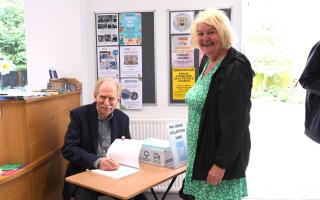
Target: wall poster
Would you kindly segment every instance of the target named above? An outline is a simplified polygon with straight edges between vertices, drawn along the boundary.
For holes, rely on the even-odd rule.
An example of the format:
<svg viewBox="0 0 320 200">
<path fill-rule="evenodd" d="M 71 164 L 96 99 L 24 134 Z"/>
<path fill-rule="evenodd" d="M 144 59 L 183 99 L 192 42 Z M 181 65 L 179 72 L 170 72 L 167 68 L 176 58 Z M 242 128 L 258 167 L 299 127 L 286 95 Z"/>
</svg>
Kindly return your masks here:
<svg viewBox="0 0 320 200">
<path fill-rule="evenodd" d="M 171 34 L 189 34 L 190 32 L 191 24 L 194 18 L 194 11 L 180 12 L 176 11 L 178 12 L 172 12 L 170 13 L 171 27 Z"/>
<path fill-rule="evenodd" d="M 171 59 L 171 67 L 174 68 L 193 68 L 194 66 L 194 52 L 193 48 L 191 44 L 191 36 L 189 35 L 173 35 L 171 38 L 171 54 L 172 52 Z"/>
<path fill-rule="evenodd" d="M 141 38 L 141 13 L 121 13 L 120 16 L 119 27 L 120 45 L 141 45 L 142 41 Z"/>
<path fill-rule="evenodd" d="M 119 50 L 117 46 L 107 46 L 105 47 L 98 47 L 97 50 L 98 56 L 97 54 L 98 60 L 98 78 L 102 77 L 107 76 L 115 78 L 119 78 Z"/>
<path fill-rule="evenodd" d="M 123 13 L 99 13 L 95 14 L 96 26 L 96 51 L 97 55 L 96 59 L 97 65 L 97 78 L 108 77 L 118 78 L 123 87 L 120 104 L 120 108 L 125 109 L 142 109 L 143 102 L 151 102 L 155 103 L 155 83 L 150 81 L 155 81 L 154 66 L 154 18 L 153 12 L 125 12 Z M 145 83 L 143 77 L 146 72 L 147 77 Z M 146 99 L 143 91 L 144 87 L 146 91 Z M 143 47 L 143 40 L 147 41 Z M 147 56 L 143 59 L 144 52 Z M 142 31 L 142 26 L 144 26 L 144 31 Z M 142 37 L 144 34 L 145 38 Z"/>
<path fill-rule="evenodd" d="M 97 31 L 96 29 L 97 37 L 97 46 L 110 45 L 118 45 L 118 15 L 116 14 L 102 14 L 96 16 L 96 21 Z"/>
<path fill-rule="evenodd" d="M 184 103 L 184 98 L 187 92 L 194 84 L 196 79 L 195 60 L 195 52 L 192 46 L 191 41 L 190 28 L 195 15 L 195 11 L 169 11 L 170 25 L 170 30 L 169 34 L 170 42 L 170 103 Z"/>
<path fill-rule="evenodd" d="M 195 68 L 172 68 L 171 75 L 172 73 L 172 99 L 184 101 L 184 98 L 189 89 L 194 85 L 195 81 Z"/>
<path fill-rule="evenodd" d="M 122 46 L 120 47 L 121 61 L 121 76 L 124 77 L 142 77 L 142 50 L 141 46 Z"/>
<path fill-rule="evenodd" d="M 121 84 L 123 89 L 121 95 L 121 108 L 124 109 L 142 109 L 142 80 L 138 78 L 122 78 L 121 80 Z"/>
</svg>

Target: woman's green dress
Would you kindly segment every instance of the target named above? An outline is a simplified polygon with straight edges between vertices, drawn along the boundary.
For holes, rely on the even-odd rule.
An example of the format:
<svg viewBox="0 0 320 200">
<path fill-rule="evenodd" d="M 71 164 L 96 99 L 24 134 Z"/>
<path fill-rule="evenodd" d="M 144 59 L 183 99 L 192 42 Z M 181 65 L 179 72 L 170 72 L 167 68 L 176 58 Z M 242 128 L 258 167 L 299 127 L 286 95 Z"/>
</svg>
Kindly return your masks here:
<svg viewBox="0 0 320 200">
<path fill-rule="evenodd" d="M 195 155 L 196 150 L 200 119 L 202 110 L 207 94 L 211 80 L 212 75 L 216 72 L 221 62 L 221 61 L 216 64 L 206 76 L 203 75 L 203 73 L 208 64 L 207 63 L 194 86 L 190 89 L 186 95 L 185 99 L 188 106 L 188 123 L 187 132 L 188 154 L 188 158 L 187 169 L 185 178 L 184 193 L 187 194 L 192 195 L 198 200 L 238 200 L 246 196 L 247 196 L 247 184 L 245 178 L 229 180 L 223 180 L 220 184 L 216 186 L 207 184 L 205 181 L 192 180 L 192 176 L 193 166 Z"/>
</svg>

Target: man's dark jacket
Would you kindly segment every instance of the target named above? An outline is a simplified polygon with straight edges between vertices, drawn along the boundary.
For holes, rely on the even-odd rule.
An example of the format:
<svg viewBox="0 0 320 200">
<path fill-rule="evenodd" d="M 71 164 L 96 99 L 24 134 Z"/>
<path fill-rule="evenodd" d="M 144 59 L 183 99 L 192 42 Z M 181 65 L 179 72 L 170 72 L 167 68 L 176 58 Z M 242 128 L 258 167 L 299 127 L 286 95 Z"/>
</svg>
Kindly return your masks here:
<svg viewBox="0 0 320 200">
<path fill-rule="evenodd" d="M 320 41 L 314 45 L 309 54 L 305 68 L 299 80 L 299 82 L 304 89 L 306 89 L 305 112 L 305 134 L 313 140 L 318 143 L 320 143 Z"/>
<path fill-rule="evenodd" d="M 250 99 L 251 95 L 252 81 L 254 76 L 254 72 L 251 67 L 249 60 L 242 54 L 233 48 L 230 48 L 215 74 L 212 77 L 205 103 L 201 115 L 198 140 L 195 159 L 193 169 L 193 179 L 198 180 L 206 180 L 209 171 L 213 164 L 215 164 L 220 167 L 226 169 L 223 179 L 236 179 L 245 177 L 245 172 L 248 164 L 251 145 L 249 128 L 251 103 Z"/>
<path fill-rule="evenodd" d="M 94 103 L 87 105 L 82 106 L 71 111 L 70 114 L 70 123 L 67 132 L 65 136 L 65 141 L 64 145 L 62 149 L 62 153 L 64 158 L 70 162 L 66 171 L 66 177 L 72 175 L 85 171 L 87 169 L 92 169 L 94 161 L 98 158 L 97 154 L 98 140 L 98 115 L 95 101 Z M 117 138 L 121 138 L 123 136 L 128 139 L 131 138 L 129 130 L 129 117 L 120 110 L 115 109 L 113 112 L 113 116 L 111 119 L 111 143 Z M 63 199 L 70 199 L 72 195 L 76 188 L 76 186 L 72 184 L 65 182 L 63 190 Z"/>
</svg>

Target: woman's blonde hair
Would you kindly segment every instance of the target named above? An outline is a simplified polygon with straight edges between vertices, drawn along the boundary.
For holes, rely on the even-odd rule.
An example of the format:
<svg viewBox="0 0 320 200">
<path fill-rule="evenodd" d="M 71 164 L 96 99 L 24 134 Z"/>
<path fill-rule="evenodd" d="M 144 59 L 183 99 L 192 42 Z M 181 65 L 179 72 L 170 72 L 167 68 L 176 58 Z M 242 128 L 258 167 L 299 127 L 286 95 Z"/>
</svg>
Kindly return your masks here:
<svg viewBox="0 0 320 200">
<path fill-rule="evenodd" d="M 205 10 L 200 12 L 196 17 L 192 23 L 191 28 L 191 36 L 192 44 L 194 48 L 199 48 L 198 39 L 198 30 L 197 30 L 200 23 L 204 23 L 216 29 L 217 33 L 219 36 L 222 43 L 222 47 L 226 49 L 230 48 L 234 39 L 235 39 L 234 31 L 232 27 L 229 19 L 225 14 L 224 12 L 215 8 L 211 7 L 210 7 Z"/>
<path fill-rule="evenodd" d="M 117 90 L 117 98 L 120 99 L 121 91 L 122 93 L 122 88 L 120 84 L 118 79 L 107 77 L 103 77 L 105 78 L 100 78 L 96 81 L 94 93 L 95 98 L 99 93 L 100 87 L 103 83 L 108 82 L 106 83 L 114 84 L 116 86 Z"/>
</svg>

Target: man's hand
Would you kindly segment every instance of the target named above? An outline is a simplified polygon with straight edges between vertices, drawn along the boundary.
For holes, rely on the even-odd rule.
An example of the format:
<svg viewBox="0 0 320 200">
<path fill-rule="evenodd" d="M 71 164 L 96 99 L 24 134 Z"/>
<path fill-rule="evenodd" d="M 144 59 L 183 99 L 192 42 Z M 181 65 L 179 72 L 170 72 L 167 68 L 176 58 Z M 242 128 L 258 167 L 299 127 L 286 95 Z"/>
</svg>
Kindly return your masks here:
<svg viewBox="0 0 320 200">
<path fill-rule="evenodd" d="M 104 157 L 102 158 L 101 158 L 99 163 L 98 166 L 99 169 L 107 171 L 114 170 L 118 169 L 119 167 L 119 163 L 116 161 L 111 159 L 111 158 Z"/>
<path fill-rule="evenodd" d="M 208 173 L 207 180 L 208 184 L 211 184 L 216 185 L 220 184 L 224 175 L 225 171 L 225 169 L 223 169 L 217 166 L 218 165 L 213 165 L 209 171 Z"/>
</svg>

